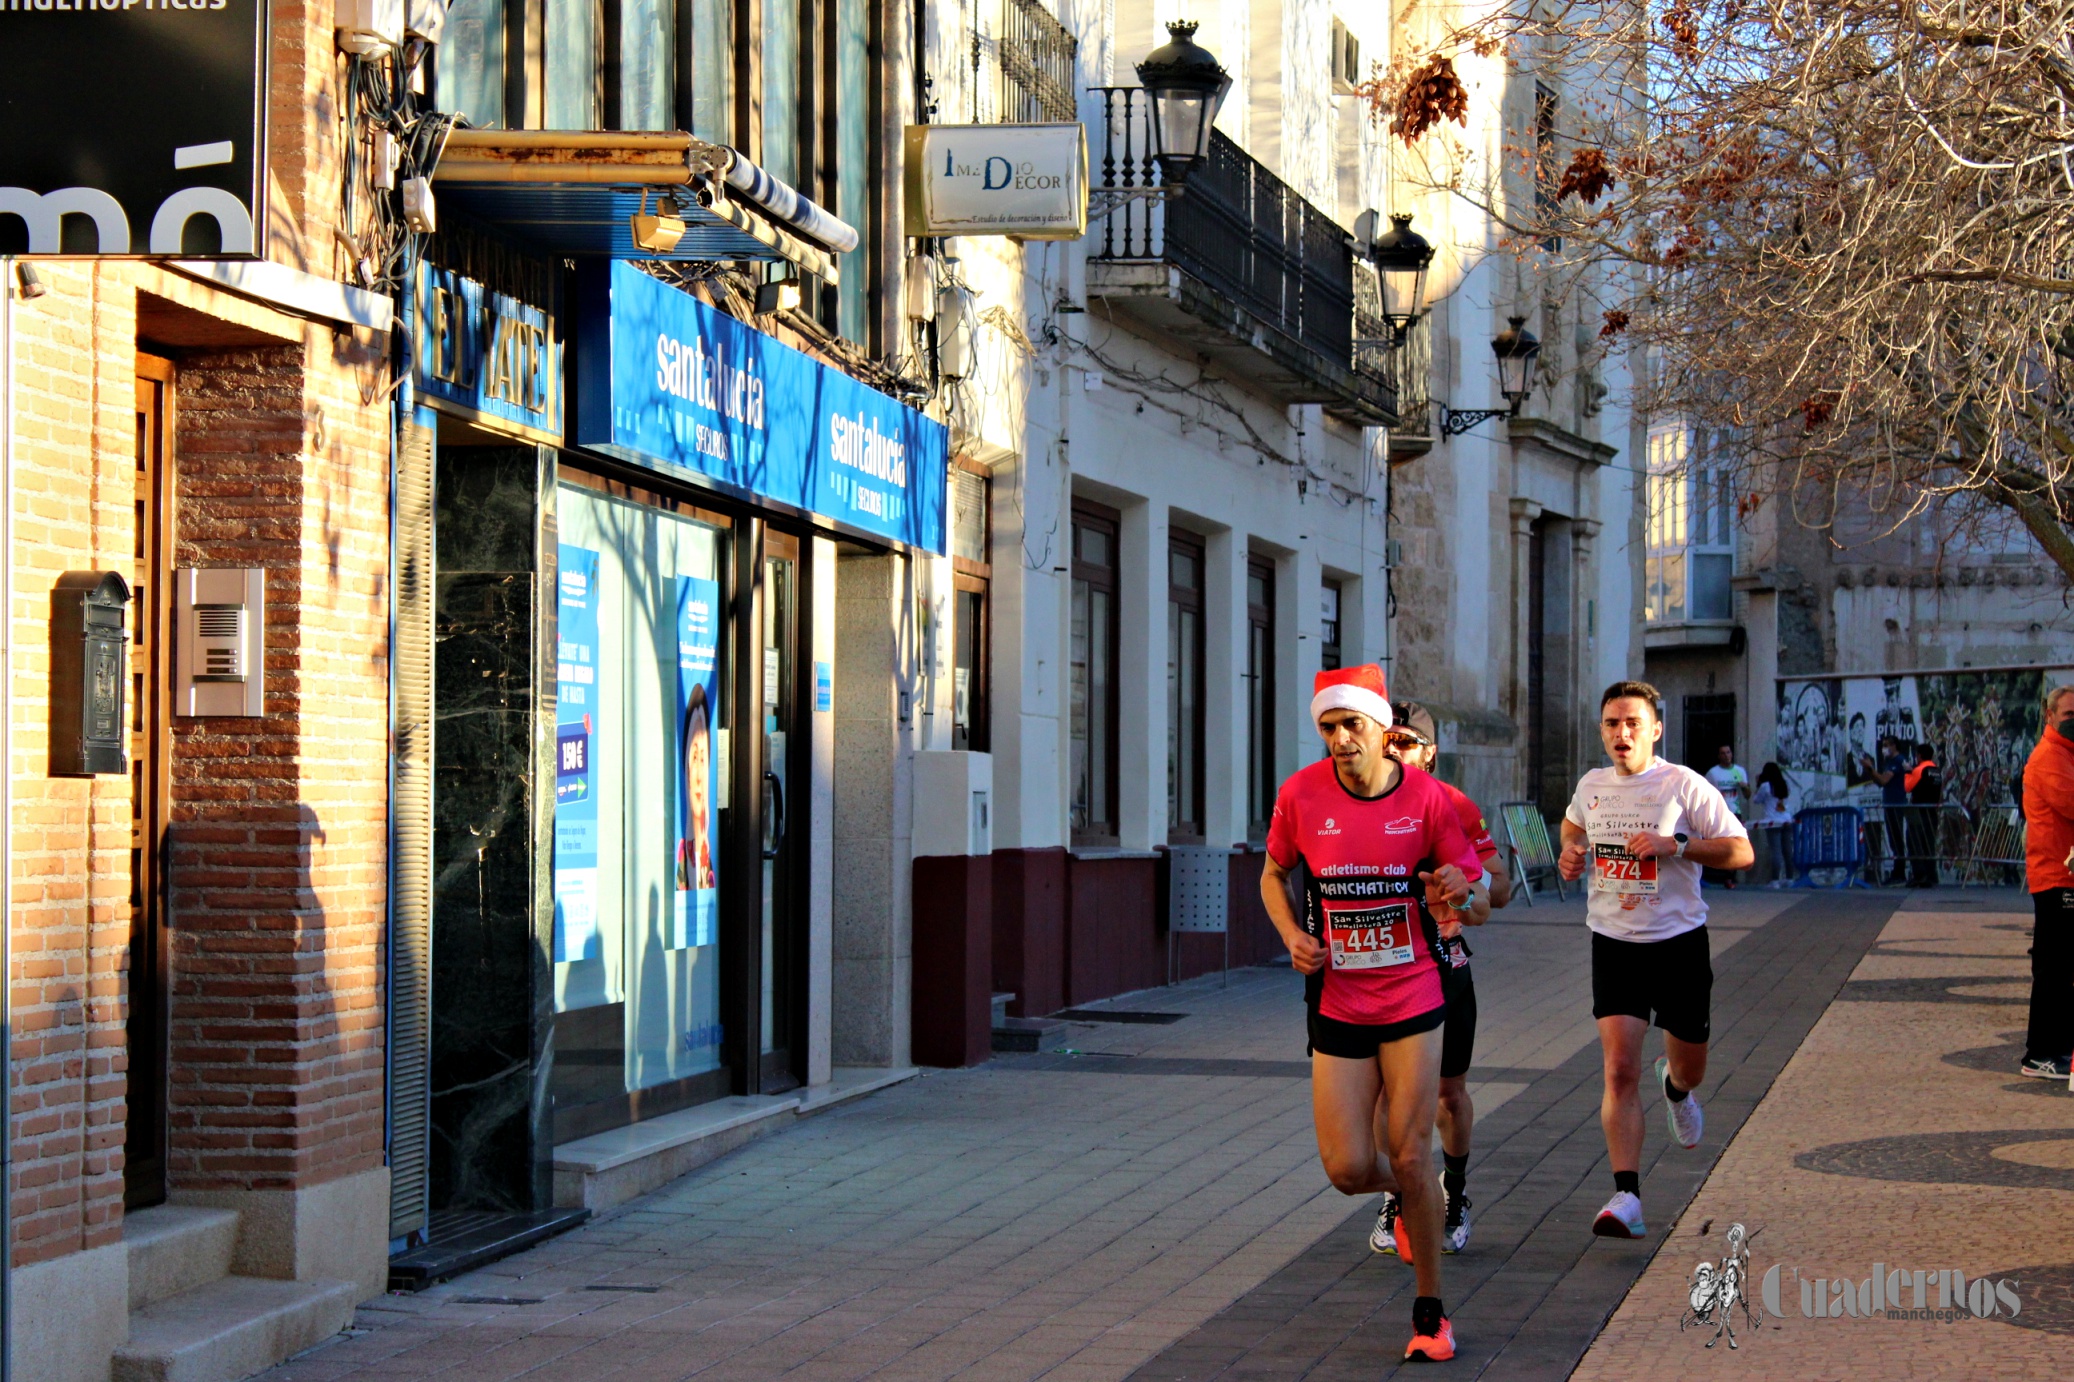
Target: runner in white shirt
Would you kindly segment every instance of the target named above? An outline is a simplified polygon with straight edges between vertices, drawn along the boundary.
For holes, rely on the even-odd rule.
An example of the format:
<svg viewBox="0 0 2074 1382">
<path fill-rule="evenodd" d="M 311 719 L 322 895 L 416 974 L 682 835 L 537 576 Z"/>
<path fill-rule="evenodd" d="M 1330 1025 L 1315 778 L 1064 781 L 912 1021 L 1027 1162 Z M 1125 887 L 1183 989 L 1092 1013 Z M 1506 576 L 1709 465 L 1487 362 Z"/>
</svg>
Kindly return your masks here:
<svg viewBox="0 0 2074 1382">
<path fill-rule="evenodd" d="M 1561 875 L 1575 881 L 1590 870 L 1586 918 L 1592 933 L 1593 1009 L 1602 1045 L 1604 1076 L 1601 1116 L 1617 1188 L 1592 1225 L 1598 1236 L 1638 1238 L 1646 1234 L 1639 1195 L 1639 1171 L 1644 1125 L 1639 1089 L 1644 1042 L 1651 1019 L 1664 1030 L 1665 1056 L 1654 1063 L 1673 1138 L 1689 1150 L 1700 1142 L 1703 1116 L 1693 1092 L 1704 1078 L 1710 1027 L 1711 967 L 1700 868 L 1744 869 L 1755 861 L 1745 830 L 1718 790 L 1694 771 L 1654 756 L 1663 730 L 1658 691 L 1646 683 L 1625 680 L 1609 687 L 1603 696 L 1599 730 L 1612 767 L 1590 770 L 1581 780 L 1562 823 Z"/>
</svg>

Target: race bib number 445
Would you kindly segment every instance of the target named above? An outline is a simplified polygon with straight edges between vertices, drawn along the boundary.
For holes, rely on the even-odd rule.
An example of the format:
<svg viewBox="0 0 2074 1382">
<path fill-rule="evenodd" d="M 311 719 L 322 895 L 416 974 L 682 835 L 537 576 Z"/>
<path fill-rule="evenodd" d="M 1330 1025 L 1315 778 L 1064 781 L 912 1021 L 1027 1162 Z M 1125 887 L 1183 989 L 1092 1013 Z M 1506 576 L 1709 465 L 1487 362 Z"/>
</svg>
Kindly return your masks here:
<svg viewBox="0 0 2074 1382">
<path fill-rule="evenodd" d="M 1328 913 L 1329 941 L 1333 970 L 1373 969 L 1410 963 L 1414 959 L 1412 910 L 1409 902 L 1398 902 L 1370 908 L 1341 910 Z"/>
<path fill-rule="evenodd" d="M 1594 843 L 1594 886 L 1597 890 L 1623 894 L 1656 894 L 1659 888 L 1658 859 L 1638 859 L 1622 844 Z"/>
</svg>

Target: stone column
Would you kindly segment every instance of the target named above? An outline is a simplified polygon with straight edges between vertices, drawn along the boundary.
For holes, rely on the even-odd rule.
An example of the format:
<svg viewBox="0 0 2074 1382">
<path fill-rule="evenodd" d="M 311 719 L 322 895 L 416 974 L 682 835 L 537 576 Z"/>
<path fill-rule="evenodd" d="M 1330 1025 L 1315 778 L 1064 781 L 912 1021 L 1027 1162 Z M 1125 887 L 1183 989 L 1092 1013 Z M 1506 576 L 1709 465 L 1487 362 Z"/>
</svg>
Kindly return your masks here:
<svg viewBox="0 0 2074 1382">
<path fill-rule="evenodd" d="M 1531 583 L 1530 567 L 1532 526 L 1544 509 L 1537 500 L 1516 495 L 1508 501 L 1511 518 L 1512 591 L 1509 638 L 1511 657 L 1501 703 L 1517 729 L 1515 760 L 1516 783 L 1525 784 L 1528 716 L 1527 678 Z"/>
<path fill-rule="evenodd" d="M 1583 727 L 1583 711 L 1596 712 L 1597 698 L 1604 687 L 1597 684 L 1600 670 L 1596 661 L 1598 570 L 1594 558 L 1595 538 L 1604 525 L 1596 519 L 1576 518 L 1570 524 L 1573 563 L 1572 602 L 1572 647 L 1573 705 L 1580 711 L 1569 741 L 1572 746 L 1569 776 L 1573 779 L 1597 762 L 1596 736 Z"/>
</svg>

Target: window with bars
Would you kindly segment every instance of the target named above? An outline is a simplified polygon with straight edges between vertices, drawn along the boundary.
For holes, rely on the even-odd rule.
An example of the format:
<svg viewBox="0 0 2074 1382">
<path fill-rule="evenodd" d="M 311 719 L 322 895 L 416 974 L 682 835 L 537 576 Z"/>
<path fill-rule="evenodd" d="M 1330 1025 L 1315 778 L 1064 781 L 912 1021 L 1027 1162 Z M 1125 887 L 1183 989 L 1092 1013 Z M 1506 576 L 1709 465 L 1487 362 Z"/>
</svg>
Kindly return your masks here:
<svg viewBox="0 0 2074 1382">
<path fill-rule="evenodd" d="M 1168 829 L 1170 842 L 1201 843 L 1204 837 L 1204 759 L 1205 543 L 1195 535 L 1174 531 L 1169 540 L 1168 682 Z"/>
<path fill-rule="evenodd" d="M 1728 461 L 1730 442 L 1728 433 L 1699 431 L 1680 426 L 1653 432 L 1648 443 L 1648 506 L 1645 569 L 1645 619 L 1655 622 L 1724 621 L 1733 617 L 1731 579 L 1734 572 L 1734 490 Z"/>
<path fill-rule="evenodd" d="M 1069 123 L 1078 119 L 1075 76 L 1077 38 L 1038 0 L 997 0 L 992 25 L 982 20 L 975 28 L 972 41 L 972 120 L 990 123 Z"/>
<path fill-rule="evenodd" d="M 1555 91 L 1538 82 L 1535 87 L 1535 192 L 1537 215 L 1541 224 L 1548 225 L 1554 218 L 1558 206 L 1557 192 L 1561 181 L 1563 165 L 1558 144 L 1559 135 L 1560 97 Z M 1541 247 L 1554 253 L 1562 249 L 1561 236 L 1545 235 L 1540 238 Z"/>
<path fill-rule="evenodd" d="M 1072 574 L 1070 647 L 1071 830 L 1074 844 L 1114 844 L 1118 838 L 1116 760 L 1118 744 L 1117 619 L 1117 581 L 1119 517 L 1116 511 L 1076 500 L 1072 522 Z"/>
</svg>

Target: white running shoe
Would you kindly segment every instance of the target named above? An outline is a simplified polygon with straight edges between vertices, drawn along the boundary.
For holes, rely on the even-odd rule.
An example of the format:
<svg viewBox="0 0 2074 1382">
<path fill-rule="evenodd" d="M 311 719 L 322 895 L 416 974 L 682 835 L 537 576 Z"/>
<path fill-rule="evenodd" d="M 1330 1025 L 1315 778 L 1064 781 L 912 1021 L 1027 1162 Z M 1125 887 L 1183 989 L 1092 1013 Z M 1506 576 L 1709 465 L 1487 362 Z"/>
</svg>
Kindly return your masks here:
<svg viewBox="0 0 2074 1382">
<path fill-rule="evenodd" d="M 1471 1220 L 1468 1212 L 1472 1203 L 1465 1193 L 1448 1193 L 1443 1182 L 1442 1189 L 1445 1213 L 1441 1246 L 1444 1253 L 1451 1254 L 1458 1253 L 1470 1242 Z"/>
<path fill-rule="evenodd" d="M 1399 1201 L 1395 1192 L 1383 1192 L 1383 1200 L 1369 1241 L 1372 1252 L 1394 1255 L 1398 1254 L 1395 1231 L 1399 1214 Z"/>
<path fill-rule="evenodd" d="M 1696 1148 L 1701 1141 L 1703 1130 L 1703 1114 L 1695 1091 L 1688 1091 L 1686 1099 L 1674 1103 L 1665 1097 L 1668 1124 L 1672 1137 L 1682 1147 L 1688 1150 Z M 1654 1073 L 1660 1093 L 1667 1079 L 1668 1058 L 1659 1057 L 1655 1064 Z"/>
<path fill-rule="evenodd" d="M 1617 1191 L 1606 1203 L 1593 1223 L 1592 1231 L 1595 1236 L 1634 1239 L 1645 1238 L 1646 1232 L 1641 1203 L 1638 1196 L 1626 1191 Z"/>
</svg>

